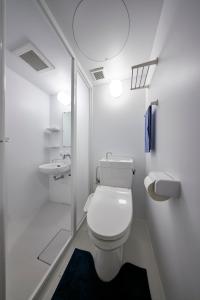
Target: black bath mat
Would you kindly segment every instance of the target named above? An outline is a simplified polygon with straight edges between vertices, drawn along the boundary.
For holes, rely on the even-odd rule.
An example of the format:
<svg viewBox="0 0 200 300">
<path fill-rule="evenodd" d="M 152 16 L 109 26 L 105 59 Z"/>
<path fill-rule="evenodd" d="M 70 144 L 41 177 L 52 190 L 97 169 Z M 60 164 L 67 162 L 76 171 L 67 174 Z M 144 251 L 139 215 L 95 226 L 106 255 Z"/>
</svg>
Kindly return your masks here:
<svg viewBox="0 0 200 300">
<path fill-rule="evenodd" d="M 98 277 L 96 273 L 92 256 L 89 252 L 77 249 L 75 249 L 70 261 L 51 300 L 124 300 L 151 300 L 146 270 L 129 263 L 124 264 L 116 277 L 111 282 L 102 282 Z"/>
</svg>

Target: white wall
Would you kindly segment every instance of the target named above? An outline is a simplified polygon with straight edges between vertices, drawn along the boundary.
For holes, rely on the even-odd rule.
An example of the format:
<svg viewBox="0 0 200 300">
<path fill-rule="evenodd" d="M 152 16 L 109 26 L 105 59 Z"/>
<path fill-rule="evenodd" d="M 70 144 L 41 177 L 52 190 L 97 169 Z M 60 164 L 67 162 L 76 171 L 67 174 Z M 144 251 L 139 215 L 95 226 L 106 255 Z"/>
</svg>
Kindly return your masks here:
<svg viewBox="0 0 200 300">
<path fill-rule="evenodd" d="M 94 87 L 94 128 L 93 137 L 94 159 L 94 172 L 100 158 L 104 157 L 106 152 L 110 151 L 114 154 L 134 156 L 136 173 L 134 180 L 134 203 L 133 201 L 134 216 L 140 217 L 144 217 L 144 202 L 145 194 L 143 184 L 143 180 L 145 172 L 144 139 L 144 120 L 145 98 L 144 90 L 130 91 L 130 80 L 123 80 L 123 93 L 121 97 L 117 99 L 115 99 L 110 96 L 108 84 Z M 93 178 L 94 182 L 95 187 L 95 178 Z"/>
<path fill-rule="evenodd" d="M 199 199 L 200 191 L 199 176 L 200 164 L 199 155 L 200 151 L 199 128 L 200 96 L 200 40 L 199 36 L 200 20 L 200 0 L 165 0 L 164 6 L 153 50 L 152 57 L 159 56 L 160 60 L 155 74 L 149 94 L 150 100 L 159 98 L 159 105 L 157 109 L 156 152 L 146 155 L 147 163 L 147 172 L 151 170 L 160 170 L 167 171 L 176 176 L 182 182 L 181 198 L 159 203 L 150 199 L 146 201 L 148 219 L 155 252 L 159 266 L 167 300 L 200 300 L 200 261 L 199 257 L 200 251 L 200 203 Z"/>
<path fill-rule="evenodd" d="M 7 197 L 8 219 L 7 218 L 8 229 L 7 233 L 8 243 L 8 248 L 12 247 L 14 243 L 23 232 L 43 203 L 48 200 L 48 178 L 39 173 L 38 166 L 49 159 L 45 150 L 45 141 L 44 134 L 45 128 L 49 127 L 49 96 L 22 77 L 7 68 L 6 73 L 6 136 L 10 137 L 10 142 L 6 146 Z"/>
<path fill-rule="evenodd" d="M 84 214 L 83 209 L 86 201 L 89 194 L 89 112 L 90 108 L 89 103 L 90 100 L 89 95 L 89 90 L 81 76 L 77 73 L 77 102 L 76 111 L 77 109 L 76 117 L 77 115 L 76 122 L 76 134 L 77 132 L 76 141 L 76 147 L 77 145 L 76 154 L 76 185 L 77 183 L 76 190 L 76 225 L 78 226 L 83 218 Z"/>
</svg>

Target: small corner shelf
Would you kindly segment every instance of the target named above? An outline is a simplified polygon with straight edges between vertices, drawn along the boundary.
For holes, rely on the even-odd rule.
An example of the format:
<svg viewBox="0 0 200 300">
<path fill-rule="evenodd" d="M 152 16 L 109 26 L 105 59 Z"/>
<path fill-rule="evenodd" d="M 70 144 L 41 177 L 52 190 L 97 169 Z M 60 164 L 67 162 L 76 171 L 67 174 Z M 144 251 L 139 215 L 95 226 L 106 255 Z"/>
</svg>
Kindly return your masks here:
<svg viewBox="0 0 200 300">
<path fill-rule="evenodd" d="M 150 81 L 152 77 L 155 67 L 158 63 L 158 58 L 155 59 L 144 63 L 143 63 L 130 67 L 132 68 L 131 81 L 131 90 L 143 89 L 144 88 L 149 88 Z"/>
<path fill-rule="evenodd" d="M 50 146 L 47 146 L 46 149 L 58 149 L 62 146 L 58 145 L 54 145 Z"/>
<path fill-rule="evenodd" d="M 46 128 L 46 132 L 51 133 L 60 132 L 60 129 L 56 127 L 48 127 L 50 128 Z"/>
</svg>

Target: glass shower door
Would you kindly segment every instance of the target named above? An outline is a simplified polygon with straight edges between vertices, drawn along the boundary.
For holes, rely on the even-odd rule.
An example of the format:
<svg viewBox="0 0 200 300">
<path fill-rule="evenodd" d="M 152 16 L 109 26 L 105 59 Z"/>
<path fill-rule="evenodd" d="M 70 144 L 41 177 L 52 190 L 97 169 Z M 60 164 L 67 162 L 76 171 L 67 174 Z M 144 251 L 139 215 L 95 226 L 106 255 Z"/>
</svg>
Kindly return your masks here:
<svg viewBox="0 0 200 300">
<path fill-rule="evenodd" d="M 35 1 L 19 0 L 7 0 L 6 21 L 6 78 L 5 125 L 6 136 L 10 136 L 10 142 L 6 144 L 5 158 L 6 170 L 6 214 L 7 220 L 6 247 L 6 284 L 7 300 L 27 300 L 53 265 L 61 250 L 66 246 L 72 235 L 71 221 L 73 208 L 71 190 L 71 118 L 71 85 L 72 59 Z"/>
<path fill-rule="evenodd" d="M 6 143 L 5 136 L 5 70 L 4 51 L 5 43 L 4 28 L 5 30 L 4 7 L 5 3 L 4 0 L 0 0 L 0 268 L 1 272 L 0 281 L 0 299 L 5 299 L 5 192 L 5 169 L 4 165 L 5 149 L 5 141 Z"/>
</svg>

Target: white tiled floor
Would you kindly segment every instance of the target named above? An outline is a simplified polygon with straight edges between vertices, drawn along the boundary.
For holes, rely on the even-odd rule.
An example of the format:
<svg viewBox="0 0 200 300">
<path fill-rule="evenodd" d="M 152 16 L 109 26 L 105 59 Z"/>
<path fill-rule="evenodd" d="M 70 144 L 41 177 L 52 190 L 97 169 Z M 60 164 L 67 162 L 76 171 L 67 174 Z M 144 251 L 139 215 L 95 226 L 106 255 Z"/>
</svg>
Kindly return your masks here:
<svg viewBox="0 0 200 300">
<path fill-rule="evenodd" d="M 146 224 L 143 220 L 134 220 L 132 226 L 132 230 L 129 239 L 124 247 L 124 262 L 129 262 L 147 269 L 148 277 L 152 300 L 164 300 L 165 298 L 157 267 L 148 231 Z M 77 248 L 89 251 L 93 253 L 94 249 L 92 244 L 88 236 L 86 222 L 84 223 L 78 232 L 68 248 L 60 263 L 55 270 L 55 271 L 44 290 L 39 293 L 33 300 L 50 300 L 68 263 L 75 248 Z"/>
<path fill-rule="evenodd" d="M 7 300 L 27 300 L 45 274 L 49 267 L 48 265 L 42 262 L 37 259 L 38 256 L 60 229 L 66 229 L 66 242 L 70 236 L 71 219 L 70 218 L 70 207 L 69 205 L 50 202 L 47 202 L 41 209 L 35 218 L 15 244 L 7 256 L 7 260 L 6 264 L 7 270 Z"/>
</svg>

